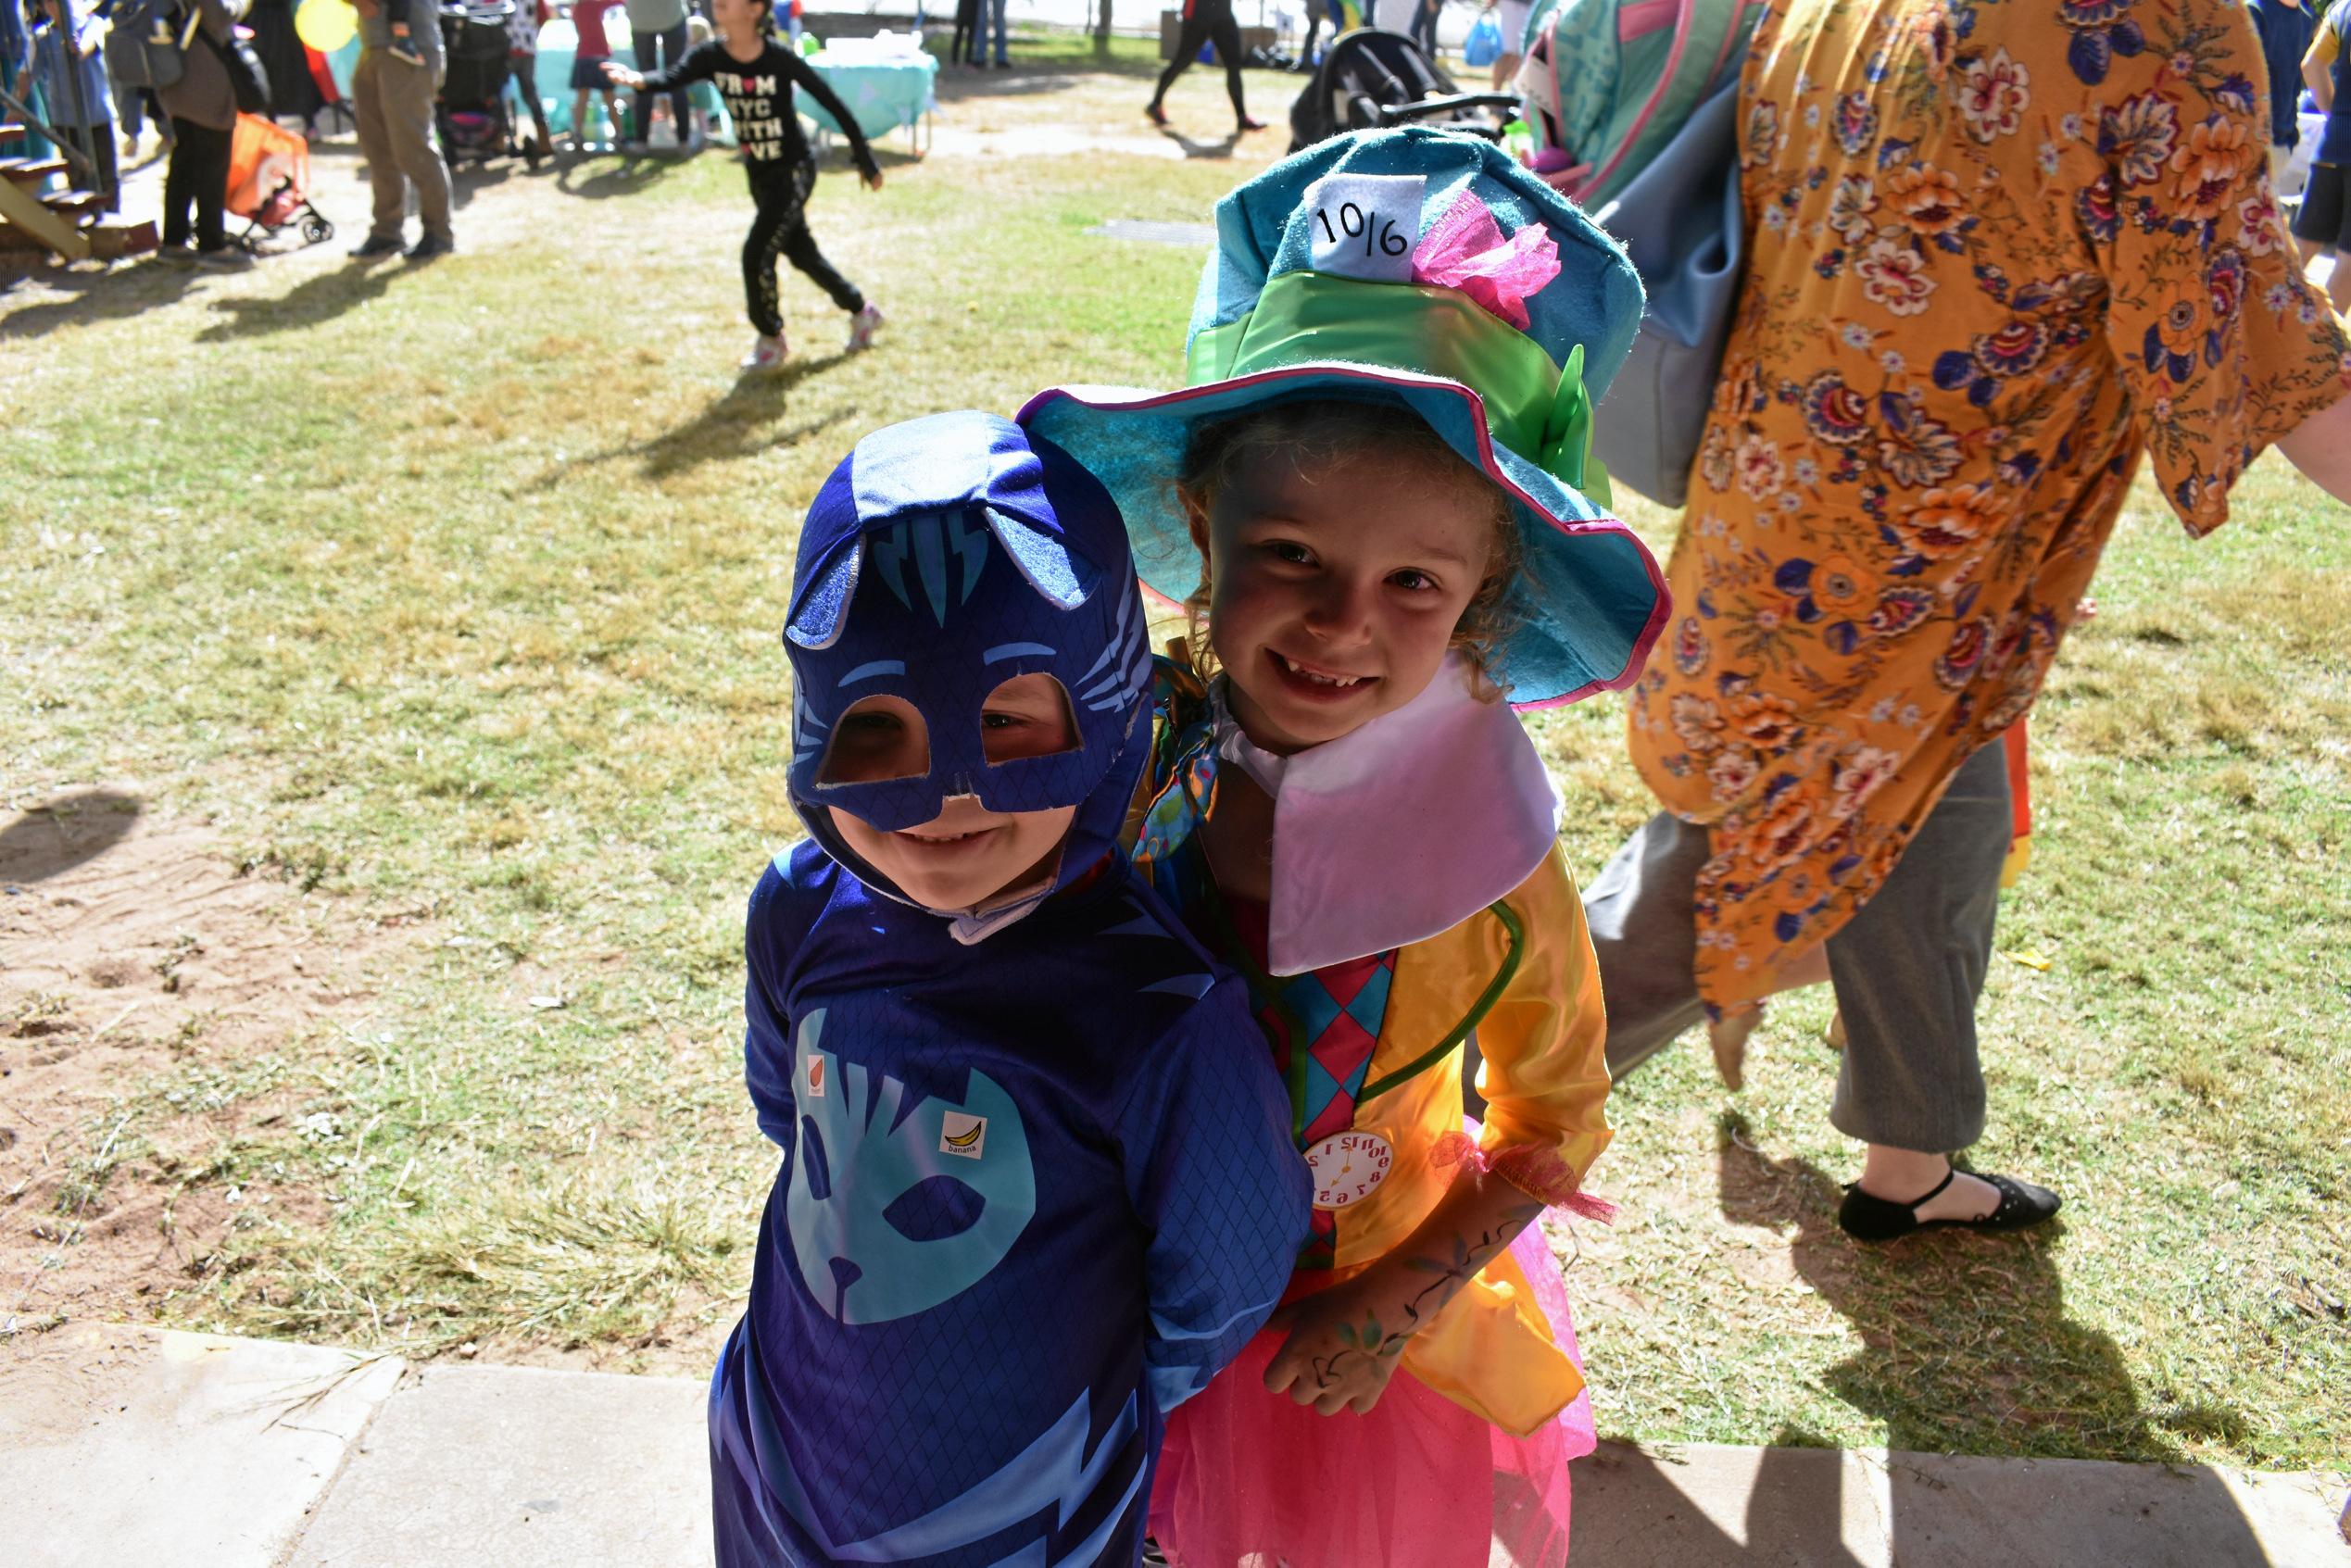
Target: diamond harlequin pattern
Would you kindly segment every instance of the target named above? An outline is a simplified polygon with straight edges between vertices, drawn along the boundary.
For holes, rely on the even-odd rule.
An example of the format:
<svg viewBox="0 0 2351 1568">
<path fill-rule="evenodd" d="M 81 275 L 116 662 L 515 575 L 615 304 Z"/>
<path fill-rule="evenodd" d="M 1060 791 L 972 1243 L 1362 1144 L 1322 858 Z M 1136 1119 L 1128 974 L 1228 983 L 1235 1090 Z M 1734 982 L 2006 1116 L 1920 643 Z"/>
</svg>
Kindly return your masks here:
<svg viewBox="0 0 2351 1568">
<path fill-rule="evenodd" d="M 1304 1103 L 1294 1109 L 1303 1124 L 1301 1148 L 1352 1126 L 1355 1108 L 1384 1021 L 1396 953 L 1392 951 L 1275 982 L 1278 1001 L 1260 996 L 1259 1021 L 1276 1045 L 1276 1054 L 1286 1071 L 1291 1035 L 1286 1014 L 1297 1020 L 1307 1044 Z M 1297 1261 L 1302 1269 L 1326 1269 L 1335 1266 L 1338 1239 L 1338 1214 L 1317 1209 L 1312 1216 L 1310 1236 Z M 1262 947 L 1263 931 L 1259 927 L 1244 934 Z"/>
<path fill-rule="evenodd" d="M 1354 1107 L 1383 1025 L 1395 957 L 1392 951 L 1275 982 L 1275 995 L 1260 997 L 1259 1020 L 1276 1043 L 1276 1055 L 1287 1073 L 1290 1035 L 1288 1018 L 1296 1019 L 1308 1047 L 1306 1102 L 1297 1109 L 1304 1126 L 1301 1148 L 1352 1125 Z"/>
</svg>

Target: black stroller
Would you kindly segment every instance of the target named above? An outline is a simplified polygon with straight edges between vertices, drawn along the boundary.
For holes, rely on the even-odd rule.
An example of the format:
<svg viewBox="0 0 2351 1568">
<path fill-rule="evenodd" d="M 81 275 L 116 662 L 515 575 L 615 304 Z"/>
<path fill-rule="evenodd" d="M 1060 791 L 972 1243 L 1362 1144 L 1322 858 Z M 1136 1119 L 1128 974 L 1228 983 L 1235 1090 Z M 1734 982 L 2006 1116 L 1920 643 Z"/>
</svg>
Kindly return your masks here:
<svg viewBox="0 0 2351 1568">
<path fill-rule="evenodd" d="M 1404 34 L 1362 28 L 1339 37 L 1329 47 L 1311 81 L 1294 101 L 1290 113 L 1291 154 L 1346 132 L 1419 122 L 1499 140 L 1499 125 L 1482 111 L 1516 109 L 1517 98 L 1508 94 L 1465 94 Z"/>
<path fill-rule="evenodd" d="M 467 162 L 486 163 L 496 158 L 521 156 L 534 169 L 547 149 L 520 137 L 508 90 L 511 75 L 509 26 L 516 10 L 514 0 L 444 0 L 438 15 L 446 58 L 446 69 L 436 107 L 436 126 L 445 159 L 453 170 Z M 536 83 L 525 83 L 525 91 L 536 91 Z"/>
</svg>

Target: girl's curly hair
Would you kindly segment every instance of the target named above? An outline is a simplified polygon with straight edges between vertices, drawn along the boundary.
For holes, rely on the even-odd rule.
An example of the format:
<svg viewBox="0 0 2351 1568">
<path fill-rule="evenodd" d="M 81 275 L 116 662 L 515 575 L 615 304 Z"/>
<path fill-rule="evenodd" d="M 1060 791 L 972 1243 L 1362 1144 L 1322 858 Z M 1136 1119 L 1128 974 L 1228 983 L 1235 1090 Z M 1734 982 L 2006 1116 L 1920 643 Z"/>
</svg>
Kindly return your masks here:
<svg viewBox="0 0 2351 1568">
<path fill-rule="evenodd" d="M 1245 461 L 1276 450 L 1290 456 L 1301 470 L 1326 468 L 1333 460 L 1372 453 L 1417 463 L 1454 480 L 1488 511 L 1492 526 L 1492 546 L 1485 576 L 1456 626 L 1451 646 L 1468 657 L 1481 699 L 1500 700 L 1508 689 L 1493 673 L 1510 622 L 1506 596 L 1525 560 L 1512 500 L 1414 412 L 1400 404 L 1323 398 L 1268 404 L 1192 428 L 1175 483 L 1185 510 L 1205 514 Z M 1208 634 L 1208 612 L 1213 586 L 1207 552 L 1202 548 L 1200 583 L 1184 601 L 1187 642 L 1195 669 L 1206 677 L 1216 665 Z"/>
</svg>

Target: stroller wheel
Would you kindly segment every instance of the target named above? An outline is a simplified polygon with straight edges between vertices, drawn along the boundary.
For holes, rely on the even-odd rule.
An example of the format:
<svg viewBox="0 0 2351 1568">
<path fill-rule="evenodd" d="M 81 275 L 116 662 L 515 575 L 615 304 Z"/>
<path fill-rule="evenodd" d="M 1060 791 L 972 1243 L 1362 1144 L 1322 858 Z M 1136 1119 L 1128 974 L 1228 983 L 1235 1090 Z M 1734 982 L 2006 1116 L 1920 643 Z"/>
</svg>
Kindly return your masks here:
<svg viewBox="0 0 2351 1568">
<path fill-rule="evenodd" d="M 312 245 L 323 244 L 333 239 L 334 232 L 333 224 L 322 217 L 314 215 L 302 220 L 301 232 L 306 244 Z"/>
</svg>

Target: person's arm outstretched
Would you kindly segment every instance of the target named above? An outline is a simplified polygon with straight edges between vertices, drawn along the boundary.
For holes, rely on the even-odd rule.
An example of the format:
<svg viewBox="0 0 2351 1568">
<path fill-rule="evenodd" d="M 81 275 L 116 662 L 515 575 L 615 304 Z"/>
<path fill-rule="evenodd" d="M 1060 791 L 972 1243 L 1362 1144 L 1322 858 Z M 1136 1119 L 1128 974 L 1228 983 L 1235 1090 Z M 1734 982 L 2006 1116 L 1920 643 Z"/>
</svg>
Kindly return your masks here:
<svg viewBox="0 0 2351 1568">
<path fill-rule="evenodd" d="M 695 46 L 662 70 L 646 74 L 608 58 L 601 68 L 609 82 L 627 89 L 659 94 L 709 80 L 715 72 L 722 46 L 715 40 Z"/>
<path fill-rule="evenodd" d="M 883 175 L 869 143 L 858 122 L 838 95 L 807 62 L 796 55 L 787 55 L 787 72 L 797 85 L 807 91 L 841 129 L 863 183 L 877 192 L 883 186 Z"/>
<path fill-rule="evenodd" d="M 2337 500 L 2351 505 L 2351 395 L 2346 395 L 2307 418 L 2302 424 L 2278 440 L 2277 447 L 2300 472 Z"/>
</svg>

